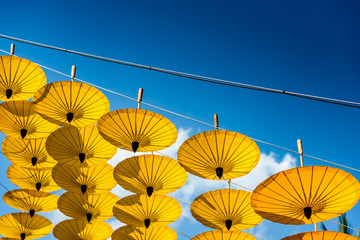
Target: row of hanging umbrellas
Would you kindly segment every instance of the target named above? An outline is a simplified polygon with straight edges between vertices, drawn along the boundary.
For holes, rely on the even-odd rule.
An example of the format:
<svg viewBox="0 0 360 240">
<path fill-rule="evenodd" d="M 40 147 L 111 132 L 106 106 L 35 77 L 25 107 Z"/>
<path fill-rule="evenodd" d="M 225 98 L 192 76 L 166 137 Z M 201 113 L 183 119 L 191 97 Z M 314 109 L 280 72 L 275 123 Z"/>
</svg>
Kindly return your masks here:
<svg viewBox="0 0 360 240">
<path fill-rule="evenodd" d="M 0 104 L 0 131 L 8 135 L 1 146 L 5 156 L 14 163 L 7 171 L 8 179 L 23 189 L 10 191 L 3 196 L 4 201 L 18 209 L 31 212 L 10 214 L 0 217 L 0 229 L 6 236 L 24 239 L 35 238 L 36 233 L 44 237 L 52 227 L 51 221 L 34 213 L 43 210 L 48 211 L 58 207 L 66 215 L 75 219 L 62 221 L 54 229 L 55 237 L 62 239 L 70 237 L 84 239 L 90 236 L 96 239 L 107 239 L 111 234 L 113 229 L 103 221 L 114 216 L 128 225 L 117 229 L 112 235 L 112 239 L 176 239 L 176 233 L 170 228 L 165 226 L 181 216 L 181 206 L 176 200 L 163 194 L 175 191 L 185 184 L 188 172 L 200 177 L 213 180 L 230 180 L 247 174 L 256 166 L 260 158 L 260 150 L 253 140 L 242 134 L 224 130 L 209 131 L 194 135 L 183 143 L 178 152 L 178 160 L 153 154 L 141 155 L 123 160 L 114 169 L 106 163 L 116 153 L 117 147 L 134 152 L 154 152 L 170 146 L 177 140 L 177 130 L 169 120 L 159 114 L 141 109 L 125 109 L 109 112 L 110 105 L 105 95 L 91 85 L 70 81 L 57 82 L 46 85 L 46 76 L 38 66 L 27 60 L 11 56 L 2 56 L 0 71 L 0 100 L 6 101 Z M 252 193 L 241 190 L 223 189 L 208 192 L 197 197 L 191 205 L 191 212 L 195 219 L 208 227 L 220 229 L 200 234 L 192 239 L 254 239 L 249 235 L 238 231 L 255 226 L 264 219 L 285 224 L 306 224 L 324 221 L 340 215 L 349 210 L 357 203 L 360 196 L 359 182 L 350 174 L 340 169 L 316 166 L 308 166 L 283 171 L 265 180 Z M 109 192 L 116 183 L 135 194 L 121 199 Z M 300 234 L 286 239 L 318 239 L 322 232 Z M 68 191 L 57 200 L 57 196 L 47 192 L 62 188 Z M 35 232 L 30 228 L 29 223 L 40 223 Z M 332 236 L 330 232 L 324 232 L 322 236 Z M 101 236 L 96 229 L 104 229 Z M 33 97 L 33 102 L 25 100 Z M 67 231 L 70 226 L 73 230 Z"/>
</svg>

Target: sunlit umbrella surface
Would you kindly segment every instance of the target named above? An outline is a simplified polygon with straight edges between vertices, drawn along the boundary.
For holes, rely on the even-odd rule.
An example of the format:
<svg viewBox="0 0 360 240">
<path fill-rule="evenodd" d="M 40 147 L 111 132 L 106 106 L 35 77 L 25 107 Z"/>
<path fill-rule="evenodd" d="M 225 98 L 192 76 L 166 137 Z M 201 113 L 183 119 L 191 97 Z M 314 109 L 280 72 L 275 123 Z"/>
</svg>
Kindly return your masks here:
<svg viewBox="0 0 360 240">
<path fill-rule="evenodd" d="M 58 201 L 58 207 L 61 212 L 66 215 L 72 218 L 79 220 L 87 220 L 88 222 L 95 221 L 100 221 L 109 219 L 114 216 L 113 211 L 114 204 L 120 199 L 110 192 L 106 193 L 98 194 L 86 194 L 78 193 L 78 194 L 67 192 L 62 194 Z"/>
<path fill-rule="evenodd" d="M 238 231 L 226 231 L 218 230 L 214 230 L 212 231 L 208 231 L 200 234 L 192 238 L 191 240 L 256 240 L 256 238 L 244 232 Z"/>
<path fill-rule="evenodd" d="M 6 158 L 12 162 L 22 167 L 29 168 L 36 170 L 45 170 L 53 168 L 57 163 L 47 152 L 45 146 L 46 138 L 30 139 L 24 139 L 12 137 L 7 136 L 4 140 L 2 144 L 2 151 Z"/>
<path fill-rule="evenodd" d="M 260 158 L 260 151 L 256 143 L 246 136 L 242 134 L 225 130 L 214 130 L 212 131 L 203 132 L 193 136 L 184 142 L 178 150 L 178 162 L 189 172 L 197 176 L 208 179 L 231 179 L 240 177 L 250 172 L 257 164 Z"/>
<path fill-rule="evenodd" d="M 43 70 L 36 64 L 26 59 L 14 56 L 0 56 L 0 101 L 13 100 L 25 100 L 33 97 L 36 92 L 43 86 L 46 84 L 46 76 Z"/>
<path fill-rule="evenodd" d="M 209 191 L 199 196 L 192 202 L 190 210 L 194 218 L 204 225 L 211 228 L 226 230 L 239 230 L 251 228 L 259 224 L 263 219 L 257 214 L 254 211 L 251 207 L 251 193 L 243 190 L 225 189 L 219 189 L 221 190 Z"/>
<path fill-rule="evenodd" d="M 45 119 L 60 126 L 72 126 L 81 127 L 97 123 L 98 119 L 109 111 L 110 107 L 109 101 L 103 93 L 94 87 L 83 83 L 72 81 L 61 81 L 48 84 L 39 90 L 34 96 L 33 100 L 36 104 L 36 111 Z"/>
<path fill-rule="evenodd" d="M 30 101 L 8 101 L 0 104 L 0 130 L 3 134 L 14 137 L 19 138 L 41 138 L 46 137 L 52 132 L 60 127 L 43 119 L 40 115 L 35 112 L 34 108 L 34 104 Z"/>
<path fill-rule="evenodd" d="M 114 231 L 112 235 L 112 240 L 166 240 L 175 240 L 177 239 L 177 235 L 174 230 L 173 230 L 169 227 L 166 226 L 152 225 L 147 228 L 145 227 L 137 227 L 129 225 L 128 225 L 121 227 Z"/>
<path fill-rule="evenodd" d="M 56 161 L 73 166 L 79 166 L 83 167 L 90 166 L 106 162 L 117 153 L 117 148 L 106 141 L 100 135 L 96 126 L 87 126 L 82 128 L 70 127 L 65 127 L 61 128 L 49 135 L 49 136 L 46 142 L 46 148 L 48 152 Z"/>
<path fill-rule="evenodd" d="M 296 225 L 316 223 L 328 220 L 338 216 L 348 211 L 358 202 L 360 195 L 360 185 L 357 179 L 347 172 L 343 170 L 335 168 L 322 166 L 307 166 L 305 167 L 299 167 L 283 171 L 271 176 L 257 186 L 252 195 L 252 206 L 256 212 L 264 218 L 274 222 L 285 224 L 292 224 Z"/>
<path fill-rule="evenodd" d="M 286 237 L 280 240 L 358 240 L 358 238 L 344 233 L 332 231 L 316 231 L 314 232 L 309 232 L 301 233 L 287 237 Z"/>
<path fill-rule="evenodd" d="M 111 227 L 108 223 L 101 221 L 94 221 L 89 223 L 86 221 L 71 219 L 69 220 L 65 220 L 61 222 L 54 227 L 53 234 L 57 239 L 62 240 L 105 240 L 109 238 L 113 232 Z"/>
<path fill-rule="evenodd" d="M 14 208 L 25 211 L 29 211 L 31 216 L 38 212 L 45 212 L 52 211 L 57 209 L 57 202 L 59 197 L 57 195 L 45 192 L 35 190 L 27 189 L 18 189 L 7 192 L 3 195 L 3 199 L 5 203 Z"/>
<path fill-rule="evenodd" d="M 83 193 L 96 194 L 110 191 L 110 190 L 116 186 L 116 182 L 113 176 L 113 167 L 105 163 L 88 167 L 76 167 L 58 163 L 53 169 L 52 172 L 52 176 L 55 182 L 61 187 L 67 191 L 75 193 Z"/>
<path fill-rule="evenodd" d="M 98 122 L 99 133 L 108 141 L 112 144 L 123 149 L 135 152 L 149 152 L 161 150 L 170 146 L 177 140 L 177 130 L 173 123 L 166 118 L 154 112 L 141 109 L 122 109 L 113 111 L 103 116 Z"/>
<path fill-rule="evenodd" d="M 39 191 L 49 192 L 54 191 L 61 189 L 54 181 L 51 174 L 51 170 L 33 170 L 21 167 L 13 163 L 7 170 L 7 176 L 10 181 L 21 188 L 28 189 L 35 189 Z"/>
<path fill-rule="evenodd" d="M 148 227 L 153 224 L 160 225 L 167 225 L 177 220 L 180 216 L 182 211 L 181 206 L 176 200 L 168 196 L 164 195 L 155 195 L 155 194 L 150 197 L 144 194 L 135 194 L 123 198 L 118 201 L 115 205 L 113 211 L 116 218 L 123 223 L 135 226 L 143 226 Z"/>
<path fill-rule="evenodd" d="M 32 217 L 27 213 L 10 213 L 0 217 L 0 233 L 5 236 L 10 238 L 23 239 L 21 240 L 30 239 L 35 239 L 43 237 L 49 234 L 52 230 L 53 226 L 51 222 L 46 218 L 36 214 Z"/>
<path fill-rule="evenodd" d="M 150 197 L 153 192 L 157 194 L 163 194 L 172 192 L 178 189 L 184 185 L 187 179 L 187 172 L 180 166 L 176 160 L 168 157 L 156 155 L 140 155 L 121 161 L 115 168 L 114 173 L 114 177 L 118 184 L 127 190 L 136 193 L 147 193 Z"/>
</svg>

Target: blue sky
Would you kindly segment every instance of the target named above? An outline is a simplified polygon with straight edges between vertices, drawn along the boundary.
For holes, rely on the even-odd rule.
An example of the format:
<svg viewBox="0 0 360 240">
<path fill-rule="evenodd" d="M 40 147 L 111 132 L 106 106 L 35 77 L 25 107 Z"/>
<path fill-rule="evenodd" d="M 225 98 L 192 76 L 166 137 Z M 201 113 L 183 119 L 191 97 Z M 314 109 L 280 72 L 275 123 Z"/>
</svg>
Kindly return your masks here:
<svg viewBox="0 0 360 240">
<path fill-rule="evenodd" d="M 359 102 L 360 52 L 359 5 L 358 1 L 304 1 L 296 3 L 285 1 L 223 1 L 187 1 L 38 1 L 34 2 L 20 1 L 15 4 L 9 1 L 1 4 L 0 33 L 60 47 L 157 67 L 207 76 L 238 82 Z M 71 65 L 77 65 L 77 77 L 84 80 L 135 98 L 139 87 L 144 88 L 144 101 L 212 124 L 214 112 L 219 114 L 220 127 L 239 132 L 254 138 L 295 150 L 297 138 L 303 139 L 304 153 L 360 169 L 359 153 L 360 109 L 339 106 L 286 96 L 263 92 L 205 83 L 146 70 L 113 64 L 55 51 L 16 43 L 16 55 L 63 72 L 70 73 Z M 254 232 L 265 234 L 265 239 L 277 239 L 302 231 L 313 230 L 312 226 L 284 226 L 266 221 Z M 144 106 L 145 109 L 155 111 L 167 117 L 190 136 L 212 128 Z M 260 151 L 275 165 L 290 163 L 290 158 L 285 151 L 259 143 Z M 113 109 L 136 107 L 136 103 L 106 92 Z M 186 218 L 177 228 L 192 237 L 200 228 Z M 12 189 L 16 188 L 4 176 L 10 162 L 1 156 L 0 182 Z M 359 228 L 360 206 L 355 206 L 348 215 L 355 228 Z M 49 82 L 67 80 L 66 77 L 45 70 Z M 0 215 L 15 211 L 0 200 Z M 13 41 L 0 38 L 0 49 L 7 50 Z M 305 165 L 324 165 L 320 162 L 305 158 Z M 360 179 L 360 173 L 349 170 L 356 178 Z M 194 196 L 201 191 L 195 189 Z M 6 191 L 0 188 L 0 195 Z"/>
</svg>

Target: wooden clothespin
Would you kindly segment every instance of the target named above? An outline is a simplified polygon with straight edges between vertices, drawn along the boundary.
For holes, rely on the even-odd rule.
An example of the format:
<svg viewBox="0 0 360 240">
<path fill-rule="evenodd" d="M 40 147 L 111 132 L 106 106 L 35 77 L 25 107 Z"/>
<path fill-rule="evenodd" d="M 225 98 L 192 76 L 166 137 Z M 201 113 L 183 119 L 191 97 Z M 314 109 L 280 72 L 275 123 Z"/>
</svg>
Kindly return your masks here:
<svg viewBox="0 0 360 240">
<path fill-rule="evenodd" d="M 139 88 L 138 95 L 138 109 L 140 109 L 143 96 L 143 88 Z"/>
<path fill-rule="evenodd" d="M 74 81 L 76 73 L 76 66 L 74 65 L 72 65 L 71 74 L 71 81 Z"/>
<path fill-rule="evenodd" d="M 214 124 L 215 130 L 218 130 L 219 129 L 219 125 L 218 116 L 217 114 L 214 114 Z"/>
</svg>

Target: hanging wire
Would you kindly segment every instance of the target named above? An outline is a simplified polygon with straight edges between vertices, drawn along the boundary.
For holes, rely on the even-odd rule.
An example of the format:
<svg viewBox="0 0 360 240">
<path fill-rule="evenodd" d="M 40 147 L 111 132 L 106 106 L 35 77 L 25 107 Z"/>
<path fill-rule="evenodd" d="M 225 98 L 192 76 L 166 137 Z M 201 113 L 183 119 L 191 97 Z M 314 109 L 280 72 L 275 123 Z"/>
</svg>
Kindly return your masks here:
<svg viewBox="0 0 360 240">
<path fill-rule="evenodd" d="M 252 236 L 261 240 L 266 240 L 262 238 L 253 234 L 248 231 L 244 230 L 240 230 L 250 235 L 252 235 Z"/>
<path fill-rule="evenodd" d="M 233 181 L 231 181 L 230 184 L 232 184 L 242 188 L 251 192 L 253 192 L 253 190 L 251 189 L 236 183 Z M 225 181 L 227 181 L 226 179 Z"/>
<path fill-rule="evenodd" d="M 3 188 L 9 192 L 10 190 L 1 183 L 0 184 Z"/>
<path fill-rule="evenodd" d="M 356 229 L 346 225 L 340 223 L 332 220 L 326 220 L 331 222 L 337 224 L 341 226 L 344 226 L 345 227 L 353 230 L 360 233 L 360 230 L 358 229 Z"/>
<path fill-rule="evenodd" d="M 190 239 L 193 239 L 187 235 L 183 233 L 178 230 L 177 230 L 174 228 L 170 226 L 167 227 L 169 227 L 173 230 L 177 232 Z"/>
<path fill-rule="evenodd" d="M 173 198 L 186 204 L 190 206 L 191 206 L 191 204 L 186 202 L 186 201 L 180 199 L 168 193 L 169 194 L 165 194 Z"/>
<path fill-rule="evenodd" d="M 87 57 L 103 61 L 129 66 L 145 69 L 151 70 L 163 73 L 196 80 L 218 84 L 236 87 L 255 90 L 275 93 L 288 95 L 296 97 L 308 99 L 323 102 L 356 108 L 360 108 L 360 103 L 331 98 L 329 98 L 313 95 L 298 93 L 289 91 L 270 88 L 246 84 L 224 80 L 216 78 L 212 78 L 193 74 L 186 73 L 170 70 L 154 67 L 144 65 L 105 57 L 95 55 L 72 50 L 62 48 L 40 43 L 22 39 L 0 34 L 0 37 L 3 38 L 20 42 L 36 46 L 65 52 L 66 53 L 70 53 Z"/>
<path fill-rule="evenodd" d="M 144 102 L 142 102 L 142 104 L 174 115 L 193 121 L 207 126 L 213 127 L 213 124 L 211 124 L 192 118 L 186 116 L 166 109 L 157 106 Z M 78 78 L 73 79 L 87 84 L 108 92 L 122 97 L 133 101 L 138 102 L 138 100 L 134 98 L 119 93 L 85 81 Z M 307 155 L 303 154 L 303 156 L 331 164 L 345 168 L 355 171 L 360 172 L 360 170 L 326 160 L 309 155 Z M 261 143 L 277 148 L 296 154 L 300 154 L 296 151 L 283 147 L 264 141 L 250 137 L 252 140 Z M 67 77 L 71 78 L 71 76 L 69 75 L 56 70 L 37 63 L 36 64 L 43 68 L 54 72 Z M 0 50 L 0 51 L 6 53 L 6 54 L 10 54 L 10 53 L 1 49 Z M 226 130 L 227 129 L 221 128 L 218 129 L 222 130 Z M 1 33 L 0 36 L 1 38 Z"/>
</svg>

